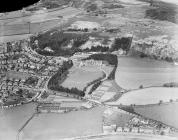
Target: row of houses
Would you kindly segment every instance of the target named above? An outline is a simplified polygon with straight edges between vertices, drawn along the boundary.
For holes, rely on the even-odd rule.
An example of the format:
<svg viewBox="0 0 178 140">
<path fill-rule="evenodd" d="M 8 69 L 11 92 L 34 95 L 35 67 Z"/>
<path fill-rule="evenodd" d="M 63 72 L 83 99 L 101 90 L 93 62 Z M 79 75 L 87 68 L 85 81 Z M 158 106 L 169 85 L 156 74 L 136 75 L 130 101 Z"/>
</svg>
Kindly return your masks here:
<svg viewBox="0 0 178 140">
<path fill-rule="evenodd" d="M 83 61 L 79 62 L 79 67 L 86 66 L 94 66 L 92 65 L 97 66 L 98 66 L 102 67 L 104 64 L 104 62 L 102 61 L 88 60 Z"/>
<path fill-rule="evenodd" d="M 152 134 L 168 135 L 170 134 L 171 130 L 170 128 L 167 128 L 169 127 L 159 130 L 153 128 L 147 127 L 118 127 L 115 125 L 111 125 L 109 126 L 103 126 L 103 133 L 107 133 L 118 132 L 126 132 L 137 133 Z"/>
</svg>

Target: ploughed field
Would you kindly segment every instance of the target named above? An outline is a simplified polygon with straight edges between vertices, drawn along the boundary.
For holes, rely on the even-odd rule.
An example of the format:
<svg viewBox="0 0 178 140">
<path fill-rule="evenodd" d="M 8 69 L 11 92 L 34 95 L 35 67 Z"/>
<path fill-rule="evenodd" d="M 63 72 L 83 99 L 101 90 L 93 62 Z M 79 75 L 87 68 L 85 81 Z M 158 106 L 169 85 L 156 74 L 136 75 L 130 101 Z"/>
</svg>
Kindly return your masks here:
<svg viewBox="0 0 178 140">
<path fill-rule="evenodd" d="M 103 76 L 104 74 L 103 72 L 95 68 L 92 71 L 91 69 L 89 70 L 81 68 L 77 68 L 73 67 L 69 70 L 69 74 L 68 74 L 66 79 L 65 80 L 61 85 L 62 86 L 66 88 L 72 89 L 70 88 L 76 88 L 80 90 L 83 90 L 87 85 L 88 84 L 93 81 Z"/>
<path fill-rule="evenodd" d="M 126 57 L 118 57 L 118 67 L 116 71 L 116 80 L 117 84 L 126 89 L 137 89 L 142 85 L 143 87 L 154 86 L 161 86 L 165 83 L 174 82 L 178 82 L 178 66 L 176 66 L 171 63 L 145 58 Z"/>
</svg>

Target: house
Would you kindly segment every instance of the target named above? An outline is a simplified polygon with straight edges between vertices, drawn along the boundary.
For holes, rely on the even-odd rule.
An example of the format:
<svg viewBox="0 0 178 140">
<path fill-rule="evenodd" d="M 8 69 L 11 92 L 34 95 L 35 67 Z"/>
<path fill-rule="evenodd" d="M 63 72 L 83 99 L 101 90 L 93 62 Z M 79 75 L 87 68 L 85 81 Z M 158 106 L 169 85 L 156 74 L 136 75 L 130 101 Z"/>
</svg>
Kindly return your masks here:
<svg viewBox="0 0 178 140">
<path fill-rule="evenodd" d="M 151 128 L 141 128 L 139 129 L 140 133 L 153 134 L 154 130 Z"/>
<path fill-rule="evenodd" d="M 122 132 L 123 130 L 123 128 L 122 127 L 118 127 L 117 130 L 117 132 Z"/>
<path fill-rule="evenodd" d="M 103 133 L 110 133 L 115 132 L 116 128 L 116 125 L 103 125 Z"/>
<path fill-rule="evenodd" d="M 138 133 L 138 128 L 137 127 L 133 127 L 131 130 L 131 132 Z"/>
</svg>

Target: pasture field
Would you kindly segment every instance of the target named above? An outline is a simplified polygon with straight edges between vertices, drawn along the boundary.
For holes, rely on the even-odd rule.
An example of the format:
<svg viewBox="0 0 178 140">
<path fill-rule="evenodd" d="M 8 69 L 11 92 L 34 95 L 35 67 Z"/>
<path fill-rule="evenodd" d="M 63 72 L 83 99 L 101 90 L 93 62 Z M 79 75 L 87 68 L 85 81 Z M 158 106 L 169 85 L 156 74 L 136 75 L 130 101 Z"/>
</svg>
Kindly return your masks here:
<svg viewBox="0 0 178 140">
<path fill-rule="evenodd" d="M 70 69 L 69 72 L 69 73 L 65 81 L 61 84 L 62 86 L 70 89 L 71 88 L 75 88 L 75 87 L 80 90 L 83 90 L 87 85 L 89 83 L 103 76 L 104 73 L 101 71 L 97 69 L 93 70 L 88 70 L 80 68 L 76 68 L 74 67 Z"/>
<path fill-rule="evenodd" d="M 139 114 L 140 114 L 145 117 L 155 120 L 159 121 L 170 126 L 174 127 L 178 129 L 178 111 L 177 113 L 178 107 L 178 102 L 171 102 L 173 103 L 168 103 L 157 105 L 159 104 L 155 105 L 150 105 L 134 107 L 134 111 Z"/>
<path fill-rule="evenodd" d="M 105 109 L 101 107 L 97 107 L 87 111 L 80 111 L 70 112 L 66 114 L 49 114 L 40 114 L 37 116 L 35 116 L 25 128 L 22 133 L 22 139 L 25 140 L 37 139 L 40 140 L 50 140 L 66 138 L 78 136 L 97 134 L 102 132 L 102 115 L 104 110 Z"/>
<path fill-rule="evenodd" d="M 143 87 L 154 86 L 161 86 L 165 83 L 176 82 L 178 82 L 178 66 L 176 66 L 171 63 L 146 58 L 140 59 L 142 58 L 128 57 L 118 57 L 118 67 L 116 71 L 116 75 L 115 76 L 117 84 L 126 89 L 137 89 L 141 86 L 139 85 L 143 85 Z"/>
<path fill-rule="evenodd" d="M 23 34 L 21 35 L 6 36 L 0 36 L 0 43 L 3 43 L 8 42 L 21 40 L 29 38 L 29 37 L 33 35 L 31 34 Z"/>
<path fill-rule="evenodd" d="M 137 90 L 128 92 L 122 95 L 117 101 L 112 103 L 113 104 L 119 105 L 120 104 L 125 105 L 129 105 L 133 104 L 138 105 L 157 104 L 162 100 L 164 102 L 169 102 L 170 100 L 171 99 L 175 101 L 177 98 L 178 100 L 178 88 L 169 88 L 159 87 L 155 87 L 153 88 L 149 88 Z"/>
<path fill-rule="evenodd" d="M 25 34 L 34 33 L 40 32 L 48 30 L 57 26 L 61 27 L 61 20 L 63 19 L 68 20 L 68 19 L 73 17 L 80 13 L 81 11 L 75 8 L 69 7 L 68 8 L 62 9 L 50 12 L 45 12 L 45 11 L 39 14 L 40 13 L 35 13 L 29 16 L 27 16 L 19 18 L 9 19 L 5 20 L 1 20 L 0 29 L 0 36 L 11 35 Z M 30 26 L 29 24 L 30 22 Z"/>
<path fill-rule="evenodd" d="M 0 139 L 3 140 L 3 139 L 8 140 L 15 140 L 18 131 L 22 126 L 31 116 L 35 111 L 36 105 L 37 104 L 31 103 L 30 104 L 26 104 L 21 106 L 18 106 L 14 108 L 2 109 L 0 109 L 0 123 L 1 121 L 0 128 Z"/>
</svg>

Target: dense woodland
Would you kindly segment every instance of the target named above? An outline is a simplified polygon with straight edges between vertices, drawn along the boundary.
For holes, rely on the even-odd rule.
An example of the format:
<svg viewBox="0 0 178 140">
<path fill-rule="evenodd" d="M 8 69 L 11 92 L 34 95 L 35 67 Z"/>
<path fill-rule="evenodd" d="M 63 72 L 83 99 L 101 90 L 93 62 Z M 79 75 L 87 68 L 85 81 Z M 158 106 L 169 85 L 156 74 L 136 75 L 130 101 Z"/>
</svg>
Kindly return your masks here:
<svg viewBox="0 0 178 140">
<path fill-rule="evenodd" d="M 132 41 L 130 37 L 128 37 L 116 38 L 112 46 L 104 46 L 100 45 L 96 46 L 91 46 L 91 48 L 81 49 L 80 46 L 84 44 L 88 41 L 89 37 L 90 34 L 81 34 L 71 33 L 67 33 L 56 31 L 51 31 L 35 36 L 31 37 L 30 42 L 32 49 L 36 50 L 39 54 L 43 55 L 52 56 L 72 56 L 74 53 L 79 52 L 109 52 L 116 51 L 120 49 L 122 49 L 128 53 L 128 52 L 130 48 L 131 41 Z M 52 51 L 46 51 L 45 48 L 47 47 L 51 48 Z M 34 43 L 37 39 L 38 43 L 38 45 Z M 68 46 L 71 45 L 70 47 Z"/>
<path fill-rule="evenodd" d="M 104 54 L 100 53 L 98 54 L 93 54 L 88 57 L 89 58 L 82 59 L 85 60 L 90 60 L 91 59 L 100 61 L 104 61 L 111 65 L 115 65 L 113 66 L 117 65 L 118 62 L 117 57 L 116 55 L 108 53 Z"/>
<path fill-rule="evenodd" d="M 31 43 L 32 49 L 36 49 L 37 52 L 43 55 L 47 55 L 66 56 L 70 56 L 74 54 L 74 53 L 79 51 L 80 49 L 78 48 L 88 40 L 88 35 L 79 34 L 75 34 L 67 33 L 57 31 L 55 32 L 47 32 L 43 34 L 39 34 L 38 36 L 31 37 Z M 44 50 L 46 47 L 50 47 L 53 51 L 53 52 L 46 51 Z M 72 43 L 72 47 L 70 48 L 65 47 L 70 43 L 72 42 L 70 41 L 74 41 Z M 36 40 L 38 40 L 38 46 L 33 42 Z"/>
<path fill-rule="evenodd" d="M 125 50 L 127 54 L 128 53 L 130 49 L 132 38 L 130 37 L 123 37 L 121 38 L 116 38 L 113 45 L 112 46 L 111 51 L 116 51 L 120 49 L 124 50 L 124 52 Z"/>
</svg>

